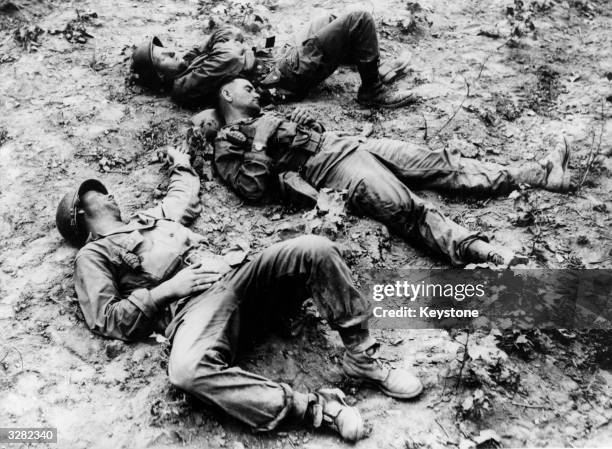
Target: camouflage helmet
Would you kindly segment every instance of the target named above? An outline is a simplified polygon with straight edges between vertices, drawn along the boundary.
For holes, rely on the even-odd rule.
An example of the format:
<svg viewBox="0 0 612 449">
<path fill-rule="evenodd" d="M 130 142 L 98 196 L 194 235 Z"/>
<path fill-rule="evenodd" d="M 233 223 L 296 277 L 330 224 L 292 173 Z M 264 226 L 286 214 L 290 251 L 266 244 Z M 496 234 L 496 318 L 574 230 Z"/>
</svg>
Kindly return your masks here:
<svg viewBox="0 0 612 449">
<path fill-rule="evenodd" d="M 132 54 L 132 62 L 131 69 L 133 73 L 137 75 L 136 83 L 154 90 L 160 90 L 163 86 L 163 79 L 158 73 L 154 65 L 152 57 L 152 52 L 153 46 L 163 47 L 162 43 L 158 37 L 154 36 L 152 38 L 148 39 L 136 47 Z"/>
<path fill-rule="evenodd" d="M 75 246 L 79 247 L 83 246 L 89 235 L 78 217 L 79 202 L 82 195 L 89 191 L 97 191 L 104 194 L 108 193 L 106 187 L 99 181 L 95 179 L 88 179 L 80 184 L 78 188 L 66 194 L 59 204 L 56 213 L 56 225 L 61 235 L 70 243 Z"/>
</svg>

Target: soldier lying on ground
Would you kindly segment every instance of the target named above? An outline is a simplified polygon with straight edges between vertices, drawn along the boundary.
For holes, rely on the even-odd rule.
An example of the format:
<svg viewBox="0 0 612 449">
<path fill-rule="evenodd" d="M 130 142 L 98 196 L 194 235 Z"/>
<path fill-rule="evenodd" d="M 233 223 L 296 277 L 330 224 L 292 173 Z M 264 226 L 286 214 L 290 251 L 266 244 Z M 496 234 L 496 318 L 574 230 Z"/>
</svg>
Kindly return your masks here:
<svg viewBox="0 0 612 449">
<path fill-rule="evenodd" d="M 280 118 L 272 113 L 261 113 L 259 95 L 249 81 L 239 78 L 223 85 L 218 93 L 219 114 L 212 110 L 199 114 L 198 119 L 206 129 L 202 131 L 212 138 L 221 120 L 226 124 L 214 138 L 214 166 L 219 176 L 246 200 L 259 200 L 274 187 L 291 202 L 316 203 L 317 190 L 323 187 L 348 191 L 348 205 L 355 211 L 379 220 L 400 236 L 421 241 L 433 250 L 446 256 L 454 264 L 489 261 L 499 264 L 517 263 L 520 258 L 507 249 L 490 245 L 480 233 L 468 230 L 444 216 L 438 209 L 412 192 L 408 186 L 424 189 L 431 188 L 480 194 L 493 194 L 507 192 L 523 183 L 553 191 L 566 191 L 569 187 L 569 174 L 567 170 L 570 149 L 562 145 L 540 161 L 509 167 L 464 158 L 448 151 L 431 151 L 426 146 L 388 139 L 368 139 L 323 132 L 323 127 L 301 109 L 297 109 L 290 120 Z"/>
<path fill-rule="evenodd" d="M 123 221 L 119 207 L 104 185 L 96 180 L 87 180 L 63 198 L 58 208 L 56 219 L 59 231 L 66 240 L 81 248 L 76 257 L 75 284 L 79 302 L 88 325 L 92 331 L 103 336 L 131 341 L 148 337 L 153 332 L 164 332 L 172 344 L 168 367 L 170 382 L 204 402 L 215 406 L 258 430 L 271 430 L 285 419 L 299 420 L 315 427 L 327 425 L 349 441 L 364 437 L 363 421 L 357 409 L 346 404 L 339 389 L 323 389 L 313 393 L 296 392 L 288 384 L 274 382 L 233 365 L 239 345 L 268 329 L 266 323 L 286 321 L 305 299 L 312 298 L 331 326 L 338 331 L 346 348 L 342 366 L 348 376 L 373 383 L 389 396 L 404 399 L 416 397 L 423 391 L 420 380 L 408 371 L 385 367 L 378 358 L 379 346 L 368 332 L 369 303 L 354 287 L 350 271 L 333 242 L 321 237 L 305 236 L 273 245 L 248 262 L 242 261 L 232 268 L 223 258 L 205 250 L 204 237 L 184 227 L 200 214 L 199 179 L 189 163 L 189 157 L 180 150 L 170 149 L 167 154 L 173 163 L 169 192 L 158 207 L 137 213 L 129 222 Z"/>
<path fill-rule="evenodd" d="M 245 77 L 268 92 L 276 92 L 276 100 L 287 95 L 302 96 L 333 73 L 340 64 L 353 64 L 357 66 L 362 82 L 356 100 L 365 106 L 398 107 L 415 101 L 415 97 L 408 91 L 392 91 L 383 85 L 383 81 L 389 81 L 407 69 L 409 58 L 407 54 L 392 62 L 384 64 L 379 68 L 379 49 L 375 24 L 371 15 L 362 11 L 349 13 L 337 18 L 328 14 L 312 23 L 300 44 L 253 51 L 250 44 L 245 43 L 243 35 L 234 27 L 224 27 L 213 33 L 206 43 L 193 49 L 182 58 L 173 51 L 165 48 L 156 36 L 135 48 L 132 57 L 132 70 L 137 76 L 137 82 L 147 87 L 157 90 L 164 88 L 172 92 L 173 98 L 180 103 L 196 106 L 212 103 L 219 85 L 225 80 L 239 76 Z"/>
</svg>

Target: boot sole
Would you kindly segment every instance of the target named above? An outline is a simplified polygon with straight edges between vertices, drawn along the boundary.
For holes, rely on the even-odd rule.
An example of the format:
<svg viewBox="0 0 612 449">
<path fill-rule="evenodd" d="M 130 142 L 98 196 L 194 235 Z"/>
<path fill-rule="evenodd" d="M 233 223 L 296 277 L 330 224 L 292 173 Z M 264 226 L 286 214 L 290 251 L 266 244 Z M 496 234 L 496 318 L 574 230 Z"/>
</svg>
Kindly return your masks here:
<svg viewBox="0 0 612 449">
<path fill-rule="evenodd" d="M 403 100 L 396 103 L 389 104 L 385 104 L 377 103 L 372 101 L 368 101 L 356 99 L 357 103 L 365 107 L 375 108 L 390 109 L 394 109 L 405 106 L 411 104 L 417 103 L 419 97 L 413 96 L 409 96 Z"/>
</svg>

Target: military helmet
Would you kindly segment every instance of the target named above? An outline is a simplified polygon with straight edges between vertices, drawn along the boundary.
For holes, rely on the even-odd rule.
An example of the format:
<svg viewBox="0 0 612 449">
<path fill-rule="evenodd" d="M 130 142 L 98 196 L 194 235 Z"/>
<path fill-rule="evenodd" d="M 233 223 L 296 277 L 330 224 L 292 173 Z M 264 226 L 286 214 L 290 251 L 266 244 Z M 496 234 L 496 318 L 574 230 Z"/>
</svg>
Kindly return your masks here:
<svg viewBox="0 0 612 449">
<path fill-rule="evenodd" d="M 63 198 L 58 206 L 56 213 L 56 225 L 61 235 L 70 243 L 75 246 L 80 247 L 87 241 L 88 234 L 82 222 L 79 220 L 78 213 L 80 199 L 86 192 L 94 190 L 104 194 L 108 193 L 106 187 L 99 181 L 95 179 L 88 179 L 80 184 L 78 188 L 66 194 Z"/>
<path fill-rule="evenodd" d="M 152 52 L 153 46 L 163 47 L 162 43 L 158 37 L 154 36 L 136 47 L 133 52 L 131 69 L 137 76 L 137 83 L 154 90 L 160 90 L 163 86 L 163 80 L 156 70 L 152 57 Z"/>
</svg>

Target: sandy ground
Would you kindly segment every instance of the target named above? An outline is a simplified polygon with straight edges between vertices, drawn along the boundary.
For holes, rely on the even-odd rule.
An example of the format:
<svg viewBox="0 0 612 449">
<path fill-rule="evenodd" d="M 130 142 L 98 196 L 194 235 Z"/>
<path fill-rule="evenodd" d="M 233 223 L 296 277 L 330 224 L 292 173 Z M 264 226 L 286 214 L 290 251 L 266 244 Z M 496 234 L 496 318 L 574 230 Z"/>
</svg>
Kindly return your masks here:
<svg viewBox="0 0 612 449">
<path fill-rule="evenodd" d="M 98 177 L 111 187 L 127 213 L 154 204 L 165 176 L 156 156 L 156 148 L 182 139 L 180 129 L 192 113 L 126 83 L 129 47 L 144 35 L 158 34 L 168 44 L 183 50 L 204 39 L 210 17 L 224 17 L 207 2 L 187 0 L 26 1 L 16 1 L 17 9 L 0 0 L 0 296 L 0 426 L 58 426 L 60 448 L 204 447 L 251 448 L 293 447 L 316 448 L 346 447 L 335 435 L 287 427 L 261 435 L 173 390 L 166 377 L 166 343 L 155 340 L 129 345 L 92 336 L 81 317 L 71 277 L 75 250 L 64 244 L 54 226 L 55 208 L 64 192 L 82 178 Z M 385 112 L 359 108 L 354 101 L 359 76 L 349 69 L 342 69 L 304 101 L 330 129 L 360 132 L 372 124 L 372 137 L 394 137 L 429 144 L 432 148 L 457 147 L 466 156 L 503 163 L 519 163 L 542 157 L 562 135 L 571 140 L 575 152 L 570 165 L 579 180 L 588 168 L 582 190 L 572 196 L 532 190 L 520 202 L 504 197 L 484 200 L 421 192 L 457 221 L 490 234 L 495 240 L 530 255 L 532 267 L 612 269 L 611 218 L 612 125 L 610 107 L 612 68 L 612 5 L 605 1 L 525 1 L 532 22 L 506 15 L 512 1 L 423 0 L 412 19 L 405 1 L 383 0 L 361 5 L 374 14 L 380 29 L 382 52 L 389 57 L 409 48 L 414 54 L 412 73 L 397 85 L 414 88 L 424 100 L 411 108 Z M 458 388 L 453 372 L 462 356 L 466 335 L 442 331 L 388 330 L 375 332 L 386 345 L 386 357 L 398 364 L 415 367 L 428 389 L 417 402 L 399 402 L 343 380 L 340 369 L 341 341 L 315 317 L 303 334 L 292 340 L 273 336 L 245 354 L 240 364 L 301 389 L 334 385 L 343 388 L 373 427 L 373 433 L 358 448 L 472 447 L 482 430 L 493 429 L 503 446 L 612 446 L 612 379 L 609 336 L 528 333 L 533 347 L 521 356 L 487 334 L 471 334 L 467 348 L 475 364 L 464 372 Z M 254 251 L 291 235 L 309 222 L 301 213 L 274 206 L 248 207 L 215 180 L 205 179 L 201 193 L 205 211 L 195 225 L 218 249 L 239 238 L 249 240 Z M 342 244 L 358 278 L 369 268 L 445 266 L 442 262 L 396 238 L 373 221 L 349 217 L 340 229 L 318 229 Z M 253 37 L 257 40 L 273 33 L 283 42 L 321 9 L 341 12 L 354 5 L 341 1 L 283 0 L 256 6 L 262 18 L 275 26 Z M 78 17 L 92 38 L 70 43 L 60 31 Z M 14 39 L 15 30 L 36 25 L 47 32 L 28 45 Z M 514 25 L 525 32 L 521 38 L 509 39 Z M 504 334 L 512 349 L 518 334 Z M 467 398 L 474 406 L 461 409 Z"/>
</svg>

